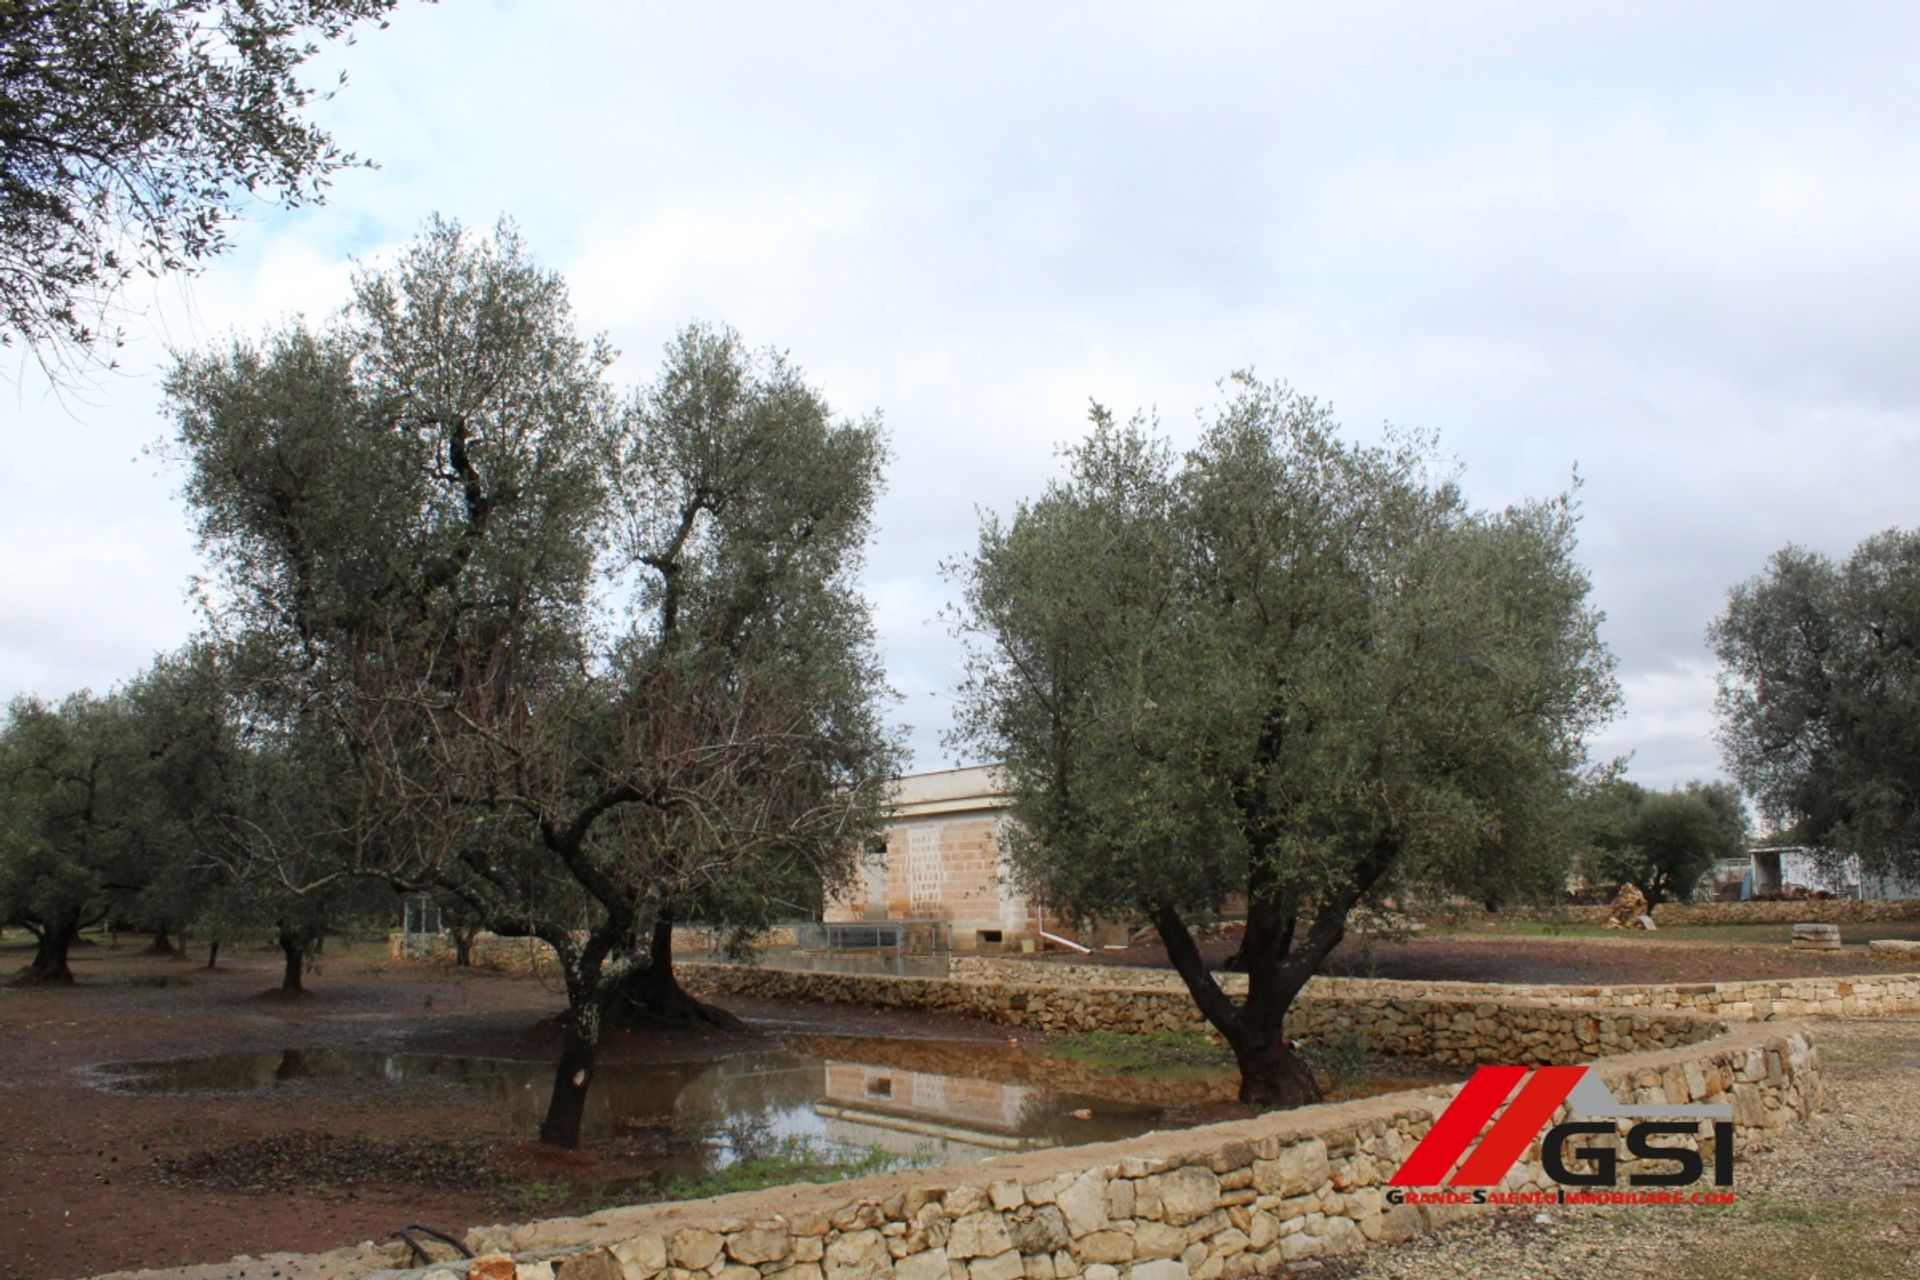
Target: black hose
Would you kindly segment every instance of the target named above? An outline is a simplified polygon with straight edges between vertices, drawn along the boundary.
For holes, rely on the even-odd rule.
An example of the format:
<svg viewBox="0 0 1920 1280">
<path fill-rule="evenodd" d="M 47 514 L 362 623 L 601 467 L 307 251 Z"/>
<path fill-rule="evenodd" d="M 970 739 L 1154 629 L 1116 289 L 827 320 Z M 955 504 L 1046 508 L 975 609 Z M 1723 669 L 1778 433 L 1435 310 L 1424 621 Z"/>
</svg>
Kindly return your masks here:
<svg viewBox="0 0 1920 1280">
<path fill-rule="evenodd" d="M 402 1227 L 393 1234 L 402 1239 L 419 1258 L 423 1265 L 430 1265 L 435 1261 L 427 1251 L 414 1237 L 412 1233 L 419 1232 L 445 1243 L 457 1250 L 463 1258 L 471 1259 L 475 1256 L 461 1241 L 446 1233 L 420 1223 L 413 1223 Z"/>
</svg>

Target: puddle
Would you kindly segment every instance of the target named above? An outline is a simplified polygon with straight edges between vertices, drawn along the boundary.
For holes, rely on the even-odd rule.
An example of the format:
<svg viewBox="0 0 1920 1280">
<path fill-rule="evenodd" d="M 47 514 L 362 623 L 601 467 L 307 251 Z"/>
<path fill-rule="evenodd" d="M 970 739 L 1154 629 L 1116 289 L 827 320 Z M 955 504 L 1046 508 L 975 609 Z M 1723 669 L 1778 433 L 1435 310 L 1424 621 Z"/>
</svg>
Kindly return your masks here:
<svg viewBox="0 0 1920 1280">
<path fill-rule="evenodd" d="M 798 1037 L 779 1048 L 693 1064 L 602 1064 L 589 1096 L 585 1126 L 588 1136 L 615 1140 L 645 1138 L 659 1145 L 659 1177 L 699 1177 L 746 1157 L 798 1150 L 883 1151 L 905 1164 L 971 1160 L 1015 1150 L 1125 1138 L 1182 1123 L 1163 1105 L 1142 1101 L 1121 1074 L 1112 1076 L 1110 1090 L 1076 1076 L 1072 1092 L 1042 1085 L 1058 1062 L 989 1042 L 890 1042 L 841 1037 Z M 292 1096 L 301 1089 L 367 1082 L 448 1087 L 497 1105 L 503 1131 L 522 1140 L 536 1136 L 551 1086 L 551 1063 L 406 1052 L 312 1048 L 110 1064 L 93 1069 L 96 1083 L 117 1091 L 159 1094 L 205 1092 Z M 1204 1101 L 1211 1089 L 1192 1085 L 1194 1101 Z M 954 1063 L 967 1064 L 980 1074 L 954 1074 Z"/>
</svg>

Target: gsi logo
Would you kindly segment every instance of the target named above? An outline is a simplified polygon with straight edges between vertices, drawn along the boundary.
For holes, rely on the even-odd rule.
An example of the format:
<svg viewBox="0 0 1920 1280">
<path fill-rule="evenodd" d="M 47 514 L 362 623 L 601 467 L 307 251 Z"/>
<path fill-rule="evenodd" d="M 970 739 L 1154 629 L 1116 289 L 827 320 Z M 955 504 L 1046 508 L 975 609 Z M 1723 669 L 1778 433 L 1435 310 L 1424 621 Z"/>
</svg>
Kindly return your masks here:
<svg viewBox="0 0 1920 1280">
<path fill-rule="evenodd" d="M 1547 1176 L 1563 1186 L 1618 1186 L 1618 1152 L 1611 1146 L 1584 1145 L 1566 1149 L 1570 1139 L 1614 1134 L 1616 1118 L 1644 1118 L 1625 1133 L 1626 1151 L 1639 1160 L 1672 1163 L 1671 1171 L 1638 1171 L 1628 1178 L 1629 1186 L 1682 1187 L 1701 1180 L 1706 1162 L 1697 1149 L 1657 1145 L 1657 1138 L 1695 1134 L 1699 1120 L 1713 1120 L 1713 1186 L 1732 1186 L 1732 1105 L 1627 1104 L 1619 1102 L 1598 1075 L 1586 1066 L 1517 1067 L 1497 1066 L 1478 1069 L 1391 1178 L 1390 1186 L 1482 1188 L 1497 1185 L 1563 1102 L 1576 1119 L 1552 1127 L 1541 1143 L 1541 1158 Z M 1591 1162 L 1591 1172 L 1576 1172 L 1566 1167 L 1569 1158 Z"/>
</svg>

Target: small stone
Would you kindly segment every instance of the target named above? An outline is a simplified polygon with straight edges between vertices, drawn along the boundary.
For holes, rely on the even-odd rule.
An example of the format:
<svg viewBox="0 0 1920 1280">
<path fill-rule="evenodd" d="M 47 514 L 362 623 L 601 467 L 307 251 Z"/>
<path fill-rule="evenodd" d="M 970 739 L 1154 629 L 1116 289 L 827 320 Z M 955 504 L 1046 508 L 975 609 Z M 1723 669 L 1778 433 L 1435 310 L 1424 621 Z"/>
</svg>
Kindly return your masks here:
<svg viewBox="0 0 1920 1280">
<path fill-rule="evenodd" d="M 493 1253 L 476 1258 L 469 1263 L 466 1273 L 468 1280 L 515 1280 L 516 1268 L 512 1258 L 502 1253 Z"/>
</svg>

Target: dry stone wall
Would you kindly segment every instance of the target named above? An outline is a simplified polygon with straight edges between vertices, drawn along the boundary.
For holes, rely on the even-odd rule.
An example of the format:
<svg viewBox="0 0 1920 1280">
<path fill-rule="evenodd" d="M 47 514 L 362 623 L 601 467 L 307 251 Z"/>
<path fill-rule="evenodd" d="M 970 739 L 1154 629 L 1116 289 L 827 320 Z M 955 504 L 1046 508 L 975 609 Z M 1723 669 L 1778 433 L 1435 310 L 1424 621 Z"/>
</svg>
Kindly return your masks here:
<svg viewBox="0 0 1920 1280">
<path fill-rule="evenodd" d="M 1650 1009 L 1595 1009 L 1497 996 L 1433 997 L 1397 989 L 1359 995 L 1301 996 L 1288 1014 L 1288 1034 L 1311 1038 L 1358 1038 L 1375 1051 L 1469 1065 L 1486 1062 L 1563 1062 L 1625 1052 L 1695 1043 L 1720 1032 L 1722 1023 L 1700 1014 Z M 956 1014 L 1049 1032 L 1208 1030 L 1186 990 L 1172 987 L 1061 985 L 843 974 L 723 965 L 686 965 L 679 970 L 687 987 L 705 995 L 737 994 L 772 999 L 854 1003 Z"/>
<path fill-rule="evenodd" d="M 1387 1191 L 1391 1174 L 1445 1106 L 1452 1092 L 1411 1092 L 1106 1144 L 996 1158 L 979 1164 L 885 1176 L 823 1187 L 785 1188 L 688 1204 L 613 1210 L 589 1218 L 475 1231 L 468 1245 L 518 1254 L 517 1280 L 915 1280 L 1239 1280 L 1295 1261 L 1394 1240 L 1487 1208 L 1481 1206 L 1394 1204 Z M 1735 1151 L 1803 1120 L 1820 1102 L 1819 1062 L 1804 1030 L 1783 1024 L 1746 1024 L 1703 1043 L 1610 1059 L 1594 1068 L 1622 1102 L 1732 1104 Z M 1509 1192 L 1550 1191 L 1535 1141 L 1500 1186 Z M 1691 1139 L 1696 1148 L 1711 1149 L 1710 1132 Z"/>
<path fill-rule="evenodd" d="M 1306 998 L 1357 1001 L 1419 997 L 1464 1000 L 1550 1000 L 1606 1009 L 1681 1010 L 1745 1020 L 1818 1015 L 1875 1016 L 1920 1010 L 1920 973 L 1817 977 L 1690 984 L 1638 984 L 1579 986 L 1314 977 L 1303 991 Z M 975 982 L 1073 986 L 1079 984 L 1119 985 L 1185 991 L 1179 976 L 1168 970 L 986 957 L 953 957 L 952 977 Z M 1246 975 L 1224 972 L 1214 976 L 1228 994 L 1245 994 Z"/>
</svg>

